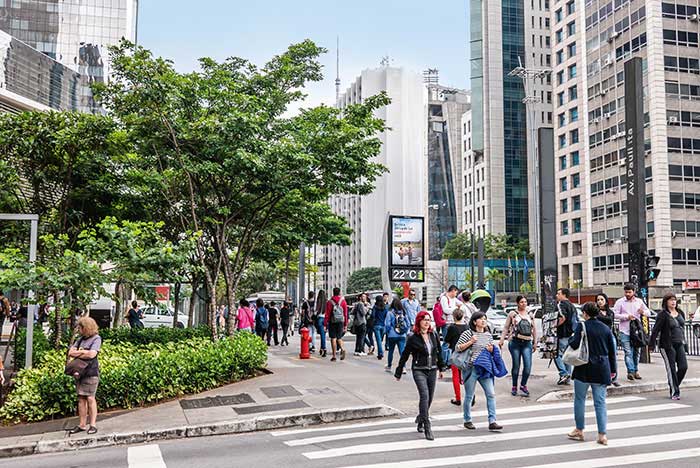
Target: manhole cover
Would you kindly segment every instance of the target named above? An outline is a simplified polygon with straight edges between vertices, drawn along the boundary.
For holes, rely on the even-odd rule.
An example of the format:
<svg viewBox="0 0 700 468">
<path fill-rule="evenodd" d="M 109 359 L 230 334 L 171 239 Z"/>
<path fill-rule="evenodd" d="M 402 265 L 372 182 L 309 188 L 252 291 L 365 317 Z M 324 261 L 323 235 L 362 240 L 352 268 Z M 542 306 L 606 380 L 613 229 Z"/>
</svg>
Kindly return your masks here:
<svg viewBox="0 0 700 468">
<path fill-rule="evenodd" d="M 234 407 L 233 410 L 238 414 L 244 415 L 272 411 L 277 411 L 291 409 L 304 408 L 310 406 L 301 400 L 295 400 L 295 401 L 280 403 L 273 404 L 259 405 L 244 407 Z"/>
<path fill-rule="evenodd" d="M 339 393 L 335 390 L 327 387 L 323 388 L 320 388 L 322 389 L 316 388 L 315 388 L 308 389 L 304 390 L 311 394 L 318 395 L 326 395 L 335 394 Z"/>
<path fill-rule="evenodd" d="M 243 393 L 242 394 L 221 396 L 209 397 L 194 399 L 180 400 L 181 408 L 185 410 L 210 408 L 215 407 L 236 405 L 254 403 L 254 399 L 249 394 Z"/>
<path fill-rule="evenodd" d="M 288 397 L 301 396 L 301 393 L 296 390 L 293 386 L 287 385 L 285 386 L 280 386 L 266 387 L 260 388 L 261 392 L 265 394 L 269 398 L 281 398 Z"/>
</svg>

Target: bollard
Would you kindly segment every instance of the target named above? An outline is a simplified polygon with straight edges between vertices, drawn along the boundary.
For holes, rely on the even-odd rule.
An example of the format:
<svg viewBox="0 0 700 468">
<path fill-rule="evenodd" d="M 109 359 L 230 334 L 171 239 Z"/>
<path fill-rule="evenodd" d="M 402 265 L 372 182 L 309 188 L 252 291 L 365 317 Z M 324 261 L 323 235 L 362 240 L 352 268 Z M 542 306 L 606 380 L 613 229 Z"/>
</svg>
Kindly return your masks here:
<svg viewBox="0 0 700 468">
<path fill-rule="evenodd" d="M 301 344 L 301 349 L 299 357 L 301 359 L 310 359 L 309 345 L 311 341 L 308 328 L 304 327 L 300 329 L 301 336 L 300 334 Z"/>
</svg>

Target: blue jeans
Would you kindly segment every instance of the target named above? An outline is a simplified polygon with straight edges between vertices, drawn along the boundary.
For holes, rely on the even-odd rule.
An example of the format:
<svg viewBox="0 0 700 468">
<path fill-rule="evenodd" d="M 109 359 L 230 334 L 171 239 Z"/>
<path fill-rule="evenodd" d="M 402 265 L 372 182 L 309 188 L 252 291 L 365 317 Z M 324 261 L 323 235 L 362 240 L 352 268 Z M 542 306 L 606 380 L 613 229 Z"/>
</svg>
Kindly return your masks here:
<svg viewBox="0 0 700 468">
<path fill-rule="evenodd" d="M 319 316 L 316 320 L 316 328 L 320 336 L 320 349 L 322 350 L 326 350 L 326 331 L 324 325 L 324 318 L 323 316 Z"/>
<path fill-rule="evenodd" d="M 514 339 L 509 342 L 509 349 L 512 359 L 512 368 L 511 372 L 512 376 L 512 386 L 517 388 L 520 369 L 521 358 L 522 359 L 523 367 L 521 385 L 526 386 L 531 372 L 532 364 L 532 341 Z"/>
<path fill-rule="evenodd" d="M 575 424 L 577 429 L 582 430 L 585 428 L 585 404 L 588 388 L 591 387 L 595 411 L 597 426 L 599 434 L 606 434 L 607 419 L 606 396 L 606 385 L 602 384 L 587 383 L 575 379 L 574 384 L 574 408 Z"/>
<path fill-rule="evenodd" d="M 633 373 L 638 372 L 638 366 L 640 358 L 640 349 L 631 346 L 630 337 L 629 335 L 620 332 L 619 336 L 620 340 L 624 353 L 624 358 L 626 367 L 628 373 Z"/>
<path fill-rule="evenodd" d="M 394 338 L 387 337 L 388 355 L 387 366 L 391 369 L 393 358 L 394 350 L 397 345 L 400 352 L 398 353 L 402 354 L 405 348 L 406 342 L 406 338 L 404 335 L 399 337 L 392 337 Z"/>
<path fill-rule="evenodd" d="M 559 377 L 570 376 L 572 372 L 572 366 L 566 365 L 563 361 L 563 356 L 568 346 L 569 338 L 559 338 L 558 343 L 558 352 L 557 356 L 555 360 L 555 364 L 559 372 Z"/>
<path fill-rule="evenodd" d="M 384 355 L 384 346 L 383 342 L 385 331 L 385 325 L 375 325 L 374 330 L 376 344 L 377 356 L 382 359 Z"/>
<path fill-rule="evenodd" d="M 314 348 L 315 346 L 315 327 L 312 323 L 305 327 L 309 330 L 310 344 L 310 349 Z"/>
<path fill-rule="evenodd" d="M 471 372 L 464 382 L 465 394 L 463 401 L 463 412 L 464 422 L 471 422 L 471 403 L 474 396 L 477 381 L 481 386 L 485 394 L 487 403 L 488 421 L 491 423 L 496 421 L 496 405 L 494 383 L 494 378 L 490 378 L 478 379 L 478 373 L 472 369 L 463 372 Z"/>
<path fill-rule="evenodd" d="M 364 343 L 369 347 L 374 347 L 374 331 L 373 333 L 374 328 L 372 327 L 367 329 L 364 339 Z"/>
</svg>

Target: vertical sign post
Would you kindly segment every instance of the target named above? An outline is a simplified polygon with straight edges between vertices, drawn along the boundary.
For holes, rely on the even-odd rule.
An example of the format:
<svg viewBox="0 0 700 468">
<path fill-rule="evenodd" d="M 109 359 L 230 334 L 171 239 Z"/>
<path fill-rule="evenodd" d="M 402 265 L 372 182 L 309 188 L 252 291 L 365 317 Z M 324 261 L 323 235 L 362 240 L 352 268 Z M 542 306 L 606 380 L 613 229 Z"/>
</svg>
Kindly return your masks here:
<svg viewBox="0 0 700 468">
<path fill-rule="evenodd" d="M 648 286 L 644 273 L 645 267 L 644 260 L 647 250 L 646 196 L 645 185 L 644 140 L 644 111 L 642 58 L 636 57 L 624 62 L 625 113 L 625 143 L 627 198 L 629 281 L 636 286 L 638 295 L 648 304 Z M 650 358 L 648 347 L 642 349 L 641 362 L 649 362 Z M 642 321 L 647 334 L 649 330 L 648 319 L 644 316 Z"/>
<path fill-rule="evenodd" d="M 556 192 L 554 146 L 554 134 L 552 128 L 538 128 L 539 169 L 540 231 L 540 252 L 539 259 L 541 263 L 540 268 L 542 276 L 538 291 L 541 295 L 543 316 L 556 313 L 556 300 L 555 296 L 558 283 L 556 227 Z"/>
</svg>

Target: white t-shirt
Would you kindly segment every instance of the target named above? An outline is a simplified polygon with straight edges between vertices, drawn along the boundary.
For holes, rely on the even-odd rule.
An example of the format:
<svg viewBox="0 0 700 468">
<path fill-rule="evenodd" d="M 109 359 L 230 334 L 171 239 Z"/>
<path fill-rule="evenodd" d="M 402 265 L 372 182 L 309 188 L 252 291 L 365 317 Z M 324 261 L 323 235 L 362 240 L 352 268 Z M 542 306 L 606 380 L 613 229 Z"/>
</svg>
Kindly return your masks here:
<svg viewBox="0 0 700 468">
<path fill-rule="evenodd" d="M 463 306 L 463 303 L 456 298 L 450 298 L 447 294 L 443 294 L 440 300 L 440 302 L 445 320 L 448 325 L 454 323 L 453 313 L 457 309 Z"/>
</svg>

